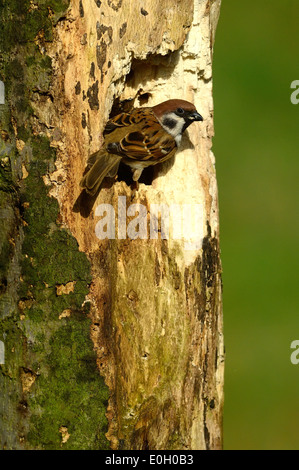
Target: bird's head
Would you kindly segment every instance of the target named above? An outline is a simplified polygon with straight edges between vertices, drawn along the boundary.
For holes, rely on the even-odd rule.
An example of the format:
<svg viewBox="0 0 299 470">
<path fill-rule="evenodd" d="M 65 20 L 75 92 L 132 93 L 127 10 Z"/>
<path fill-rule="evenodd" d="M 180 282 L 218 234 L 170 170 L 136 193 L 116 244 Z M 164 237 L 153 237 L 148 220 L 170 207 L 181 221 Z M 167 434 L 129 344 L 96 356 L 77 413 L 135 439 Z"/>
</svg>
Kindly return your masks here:
<svg viewBox="0 0 299 470">
<path fill-rule="evenodd" d="M 154 113 L 166 131 L 173 136 L 178 143 L 180 142 L 181 136 L 183 132 L 187 129 L 187 127 L 195 121 L 203 121 L 202 117 L 197 111 L 194 105 L 188 101 L 176 99 L 172 99 L 164 102 L 152 108 Z"/>
</svg>

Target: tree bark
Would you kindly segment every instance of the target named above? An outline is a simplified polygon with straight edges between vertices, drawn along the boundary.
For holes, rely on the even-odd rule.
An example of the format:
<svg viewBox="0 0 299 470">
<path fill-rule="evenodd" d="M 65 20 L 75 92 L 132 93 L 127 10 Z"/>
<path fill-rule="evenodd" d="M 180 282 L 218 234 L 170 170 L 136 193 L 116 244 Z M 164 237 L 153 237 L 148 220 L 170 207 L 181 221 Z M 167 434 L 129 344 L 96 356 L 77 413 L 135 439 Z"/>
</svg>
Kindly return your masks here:
<svg viewBox="0 0 299 470">
<path fill-rule="evenodd" d="M 0 385 L 3 398 L 0 439 L 3 448 L 48 449 L 221 449 L 222 443 L 223 368 L 222 302 L 217 189 L 214 157 L 211 150 L 213 133 L 212 53 L 221 0 L 107 0 L 45 0 L 25 1 L 21 6 L 11 0 L 0 2 L 5 33 L 2 43 L 1 79 L 5 85 L 5 104 L 1 106 L 1 185 L 0 199 L 2 224 L 0 234 L 1 262 L 1 310 L 0 337 L 5 349 L 5 363 L 1 365 Z M 79 185 L 88 156 L 99 149 L 103 140 L 102 132 L 109 117 L 134 106 L 150 106 L 171 98 L 180 98 L 193 102 L 204 118 L 204 123 L 191 125 L 174 160 L 145 171 L 137 192 L 133 190 L 126 170 L 122 168 L 116 181 L 107 180 L 97 198 L 93 200 L 80 191 Z M 168 237 L 162 225 L 153 232 L 155 203 L 175 210 L 175 214 L 196 208 L 200 216 L 196 234 L 186 233 L 184 219 L 180 236 L 173 236 L 177 226 L 171 225 Z M 101 237 L 101 217 L 111 208 L 117 231 L 111 239 Z M 147 239 L 129 236 L 139 230 L 143 222 Z M 137 211 L 146 218 L 136 219 Z"/>
</svg>

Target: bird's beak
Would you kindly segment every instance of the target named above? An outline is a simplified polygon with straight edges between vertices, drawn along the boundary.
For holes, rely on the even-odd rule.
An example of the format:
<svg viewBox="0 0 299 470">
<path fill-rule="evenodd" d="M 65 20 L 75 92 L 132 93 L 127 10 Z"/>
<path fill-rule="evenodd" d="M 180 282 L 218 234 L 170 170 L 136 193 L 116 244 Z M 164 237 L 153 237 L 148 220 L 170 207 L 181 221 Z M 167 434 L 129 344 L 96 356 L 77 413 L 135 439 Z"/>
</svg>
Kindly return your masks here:
<svg viewBox="0 0 299 470">
<path fill-rule="evenodd" d="M 193 121 L 203 121 L 203 117 L 196 111 L 192 112 L 189 116 L 189 119 Z"/>
</svg>

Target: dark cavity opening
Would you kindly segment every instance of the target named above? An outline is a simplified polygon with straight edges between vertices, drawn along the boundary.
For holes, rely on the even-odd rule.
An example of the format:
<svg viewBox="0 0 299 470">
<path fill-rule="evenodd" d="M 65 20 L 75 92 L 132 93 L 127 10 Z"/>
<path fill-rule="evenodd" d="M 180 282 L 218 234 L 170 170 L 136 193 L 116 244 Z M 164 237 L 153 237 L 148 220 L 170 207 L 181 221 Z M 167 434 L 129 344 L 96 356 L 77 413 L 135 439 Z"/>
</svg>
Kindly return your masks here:
<svg viewBox="0 0 299 470">
<path fill-rule="evenodd" d="M 158 78 L 162 72 L 164 77 L 171 76 L 173 69 L 178 58 L 176 53 L 170 53 L 165 56 L 157 55 L 149 55 L 146 60 L 133 59 L 130 72 L 127 76 L 125 85 L 136 91 L 135 95 L 132 99 L 122 100 L 121 102 L 120 98 L 116 98 L 112 107 L 110 119 L 123 112 L 131 112 L 135 101 L 135 106 L 145 107 L 153 95 L 148 91 L 144 91 L 150 78 Z M 148 185 L 152 184 L 158 171 L 160 165 L 158 164 L 144 169 L 138 182 Z M 118 181 L 123 181 L 129 186 L 133 184 L 131 168 L 121 162 L 119 167 L 118 176 Z"/>
</svg>

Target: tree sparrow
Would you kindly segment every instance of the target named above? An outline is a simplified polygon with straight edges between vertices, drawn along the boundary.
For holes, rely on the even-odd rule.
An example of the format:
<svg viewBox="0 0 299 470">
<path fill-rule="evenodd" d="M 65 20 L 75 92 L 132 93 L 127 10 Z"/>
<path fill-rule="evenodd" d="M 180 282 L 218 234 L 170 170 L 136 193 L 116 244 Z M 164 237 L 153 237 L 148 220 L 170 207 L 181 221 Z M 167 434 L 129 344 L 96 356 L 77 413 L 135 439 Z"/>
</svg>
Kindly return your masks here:
<svg viewBox="0 0 299 470">
<path fill-rule="evenodd" d="M 182 134 L 193 121 L 203 121 L 202 117 L 197 111 L 193 104 L 183 100 L 171 99 L 153 107 L 136 108 L 128 113 L 121 113 L 108 121 L 103 134 L 105 139 L 102 148 L 88 158 L 86 172 L 79 185 L 84 188 L 88 194 L 95 196 L 104 178 L 115 176 L 121 161 L 130 167 L 133 173 L 133 180 L 138 181 L 144 168 L 170 159 L 175 153 L 181 141 Z"/>
</svg>

